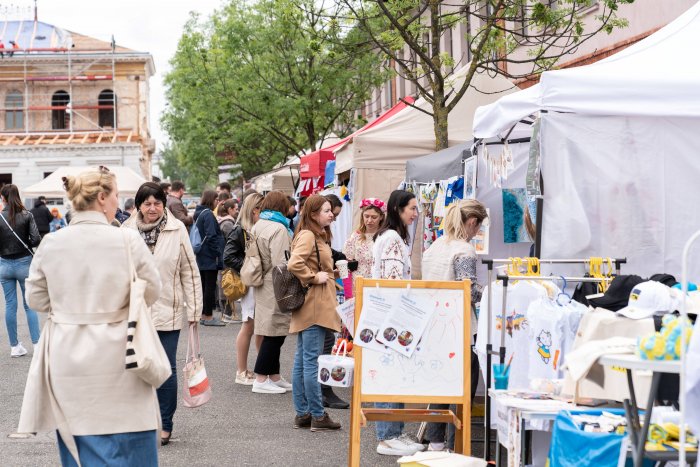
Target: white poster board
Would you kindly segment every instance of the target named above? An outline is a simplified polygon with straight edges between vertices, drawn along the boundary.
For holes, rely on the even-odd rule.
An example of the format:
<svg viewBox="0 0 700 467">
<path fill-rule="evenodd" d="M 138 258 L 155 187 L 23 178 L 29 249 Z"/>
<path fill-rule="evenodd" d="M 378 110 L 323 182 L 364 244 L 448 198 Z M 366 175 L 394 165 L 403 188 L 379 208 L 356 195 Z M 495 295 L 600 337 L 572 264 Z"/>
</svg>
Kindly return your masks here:
<svg viewBox="0 0 700 467">
<path fill-rule="evenodd" d="M 362 364 L 361 391 L 363 395 L 428 396 L 461 397 L 464 393 L 464 359 L 469 349 L 469 343 L 464 340 L 465 316 L 469 316 L 464 309 L 464 291 L 455 289 L 412 288 L 410 293 L 424 295 L 435 301 L 437 308 L 425 331 L 419 347 L 409 359 L 396 352 L 384 353 L 367 349 L 362 349 Z M 400 295 L 407 291 L 403 288 L 382 288 L 373 290 L 378 291 L 394 303 L 398 303 Z M 363 294 L 371 287 L 363 287 Z"/>
</svg>

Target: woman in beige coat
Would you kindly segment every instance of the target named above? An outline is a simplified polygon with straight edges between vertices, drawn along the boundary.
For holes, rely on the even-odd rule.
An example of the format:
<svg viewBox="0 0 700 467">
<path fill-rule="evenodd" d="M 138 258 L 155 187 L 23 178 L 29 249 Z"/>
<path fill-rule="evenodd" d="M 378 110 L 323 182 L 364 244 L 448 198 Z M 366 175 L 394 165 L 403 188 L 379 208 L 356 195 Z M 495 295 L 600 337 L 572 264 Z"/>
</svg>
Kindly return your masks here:
<svg viewBox="0 0 700 467">
<path fill-rule="evenodd" d="M 111 227 L 118 205 L 118 195 L 115 177 L 104 168 L 64 178 L 64 185 L 74 210 L 70 226 L 46 237 L 36 252 L 27 280 L 26 295 L 31 308 L 49 314 L 29 371 L 18 432 L 35 432 L 57 430 L 62 465 L 158 465 L 156 430 L 159 424 L 159 410 L 154 388 L 132 373 L 125 370 L 125 356 L 131 276 L 127 248 L 130 252 L 137 275 L 146 282 L 145 301 L 147 305 L 155 304 L 160 292 L 160 277 L 154 261 L 144 242 L 135 231 Z"/>
<path fill-rule="evenodd" d="M 321 386 L 317 379 L 318 367 L 318 357 L 322 354 L 327 330 L 340 331 L 340 320 L 336 310 L 337 304 L 334 280 L 332 253 L 329 244 L 331 238 L 330 225 L 334 218 L 330 202 L 320 195 L 312 195 L 306 201 L 292 246 L 291 256 L 288 265 L 288 270 L 298 278 L 302 284 L 309 287 L 304 303 L 301 308 L 293 313 L 290 326 L 290 333 L 298 333 L 295 359 L 292 374 L 293 398 L 296 415 L 294 421 L 294 428 L 309 428 L 314 431 L 336 430 L 340 428 L 340 423 L 333 422 L 323 408 Z"/>
<path fill-rule="evenodd" d="M 165 208 L 167 200 L 165 193 L 159 184 L 146 181 L 138 190 L 135 196 L 135 213 L 123 224 L 122 228 L 136 229 L 153 255 L 162 281 L 162 290 L 158 300 L 151 308 L 152 318 L 161 342 L 170 362 L 172 374 L 157 390 L 162 423 L 161 444 L 166 446 L 169 442 L 173 427 L 173 417 L 177 406 L 178 392 L 176 358 L 179 335 L 185 319 L 191 324 L 197 323 L 200 318 L 202 310 L 202 291 L 200 275 L 187 230 L 183 223 Z"/>
<path fill-rule="evenodd" d="M 285 260 L 285 252 L 289 251 L 292 233 L 289 227 L 289 221 L 285 216 L 290 205 L 286 195 L 278 191 L 272 191 L 266 195 L 260 205 L 260 213 L 258 221 L 250 231 L 260 253 L 263 272 L 263 285 L 255 288 L 255 313 L 254 330 L 256 335 L 263 336 L 254 369 L 256 377 L 252 387 L 252 392 L 267 394 L 280 394 L 291 390 L 291 385 L 280 374 L 280 360 L 281 348 L 289 331 L 290 315 L 280 311 L 275 300 L 272 281 L 272 268 Z"/>
</svg>

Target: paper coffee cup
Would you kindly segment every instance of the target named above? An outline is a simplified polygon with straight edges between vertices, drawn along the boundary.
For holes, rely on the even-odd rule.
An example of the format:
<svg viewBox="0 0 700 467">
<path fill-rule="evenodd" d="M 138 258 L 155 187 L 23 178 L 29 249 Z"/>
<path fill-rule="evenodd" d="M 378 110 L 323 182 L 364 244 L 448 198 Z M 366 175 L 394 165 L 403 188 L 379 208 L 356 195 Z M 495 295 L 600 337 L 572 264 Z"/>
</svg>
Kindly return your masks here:
<svg viewBox="0 0 700 467">
<path fill-rule="evenodd" d="M 348 278 L 349 275 L 348 262 L 347 260 L 340 260 L 335 262 L 335 264 L 339 272 L 339 277 L 343 279 Z"/>
</svg>

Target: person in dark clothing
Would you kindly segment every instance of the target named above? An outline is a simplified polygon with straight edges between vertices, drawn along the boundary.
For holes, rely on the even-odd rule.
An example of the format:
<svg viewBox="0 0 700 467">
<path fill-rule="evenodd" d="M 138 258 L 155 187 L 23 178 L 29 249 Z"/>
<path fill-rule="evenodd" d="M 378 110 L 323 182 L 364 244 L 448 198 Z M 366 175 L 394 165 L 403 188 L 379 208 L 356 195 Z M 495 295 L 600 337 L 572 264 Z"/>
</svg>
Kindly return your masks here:
<svg viewBox="0 0 700 467">
<path fill-rule="evenodd" d="M 216 192 L 207 189 L 202 195 L 200 203 L 196 208 L 194 216 L 194 224 L 198 229 L 202 239 L 201 249 L 195 254 L 202 282 L 203 306 L 201 324 L 211 326 L 224 326 L 220 319 L 213 316 L 213 310 L 215 305 L 218 270 L 223 269 L 222 258 L 225 240 L 213 211 L 217 198 Z"/>
<path fill-rule="evenodd" d="M 53 216 L 47 206 L 45 196 L 40 196 L 34 206 L 30 211 L 34 218 L 37 228 L 42 239 L 46 235 L 50 232 L 50 224 L 53 220 Z"/>
<path fill-rule="evenodd" d="M 296 207 L 297 202 L 296 201 L 294 197 L 288 196 L 288 199 L 290 203 L 290 207 L 287 213 L 287 217 L 290 221 L 290 227 L 294 232 L 295 228 L 295 224 L 294 221 L 298 214 Z"/>
</svg>

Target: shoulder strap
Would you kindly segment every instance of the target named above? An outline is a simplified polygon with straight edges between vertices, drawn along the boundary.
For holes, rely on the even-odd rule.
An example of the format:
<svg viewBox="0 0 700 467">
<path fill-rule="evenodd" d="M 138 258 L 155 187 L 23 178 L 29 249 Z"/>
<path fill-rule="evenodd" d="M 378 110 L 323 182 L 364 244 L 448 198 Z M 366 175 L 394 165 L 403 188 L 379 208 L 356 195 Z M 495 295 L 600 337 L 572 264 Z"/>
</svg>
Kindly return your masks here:
<svg viewBox="0 0 700 467">
<path fill-rule="evenodd" d="M 319 273 L 322 269 L 321 263 L 319 250 L 318 246 L 317 241 L 314 234 L 315 249 L 317 258 L 318 270 Z"/>
<path fill-rule="evenodd" d="M 17 239 L 32 256 L 34 256 L 33 252 L 24 241 L 20 238 L 16 232 L 10 225 L 6 218 L 0 213 L 0 216 L 13 234 Z"/>
</svg>

